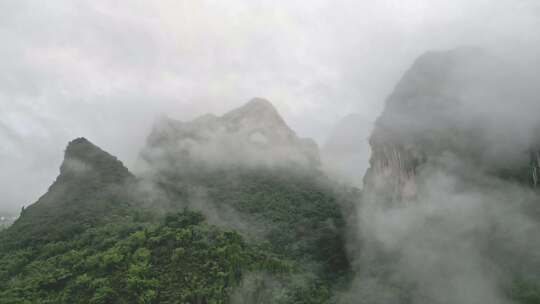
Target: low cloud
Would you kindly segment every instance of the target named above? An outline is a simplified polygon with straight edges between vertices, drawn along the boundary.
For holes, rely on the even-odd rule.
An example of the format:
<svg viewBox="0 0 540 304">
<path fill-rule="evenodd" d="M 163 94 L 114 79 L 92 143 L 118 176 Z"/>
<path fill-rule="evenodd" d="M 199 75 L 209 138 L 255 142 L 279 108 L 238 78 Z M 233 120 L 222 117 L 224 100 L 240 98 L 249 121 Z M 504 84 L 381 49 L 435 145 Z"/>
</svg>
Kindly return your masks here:
<svg viewBox="0 0 540 304">
<path fill-rule="evenodd" d="M 299 134 L 322 142 L 338 119 L 351 112 L 360 112 L 375 118 L 382 108 L 382 101 L 413 59 L 427 50 L 451 48 L 463 44 L 497 45 L 502 40 L 510 51 L 517 45 L 525 48 L 539 44 L 534 34 L 538 24 L 539 6 L 533 1 L 436 1 L 418 0 L 401 2 L 329 1 L 324 0 L 278 3 L 271 1 L 235 1 L 221 4 L 210 1 L 190 1 L 117 4 L 106 1 L 61 2 L 23 1 L 0 3 L 0 36 L 5 47 L 0 50 L 0 140 L 1 167 L 0 180 L 4 181 L 2 208 L 15 209 L 30 203 L 42 194 L 56 175 L 65 144 L 73 138 L 85 136 L 124 161 L 129 167 L 133 166 L 156 115 L 166 113 L 175 118 L 185 120 L 208 112 L 222 113 L 255 96 L 263 96 L 271 100 Z"/>
</svg>

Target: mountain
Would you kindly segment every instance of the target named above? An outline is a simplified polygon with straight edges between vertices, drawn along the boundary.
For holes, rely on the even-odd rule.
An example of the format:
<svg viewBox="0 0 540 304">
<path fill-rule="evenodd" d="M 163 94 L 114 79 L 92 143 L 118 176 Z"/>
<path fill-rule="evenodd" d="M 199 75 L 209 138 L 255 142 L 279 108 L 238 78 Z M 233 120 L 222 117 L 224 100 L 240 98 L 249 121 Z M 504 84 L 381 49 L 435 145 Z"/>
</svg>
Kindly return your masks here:
<svg viewBox="0 0 540 304">
<path fill-rule="evenodd" d="M 384 111 L 377 120 L 370 139 L 371 151 L 370 166 L 364 178 L 363 198 L 358 207 L 362 254 L 354 263 L 358 265 L 357 292 L 352 294 L 371 303 L 536 303 L 540 300 L 540 265 L 538 257 L 540 242 L 534 235 L 540 234 L 540 197 L 537 190 L 538 172 L 538 118 L 538 89 L 527 84 L 535 82 L 520 68 L 487 52 L 474 48 L 461 48 L 448 51 L 433 51 L 420 56 L 406 72 L 387 99 Z"/>
<path fill-rule="evenodd" d="M 69 143 L 66 149 L 59 176 L 48 190 L 38 201 L 24 209 L 20 216 L 9 230 L 8 239 L 1 245 L 17 244 L 17 246 L 36 245 L 47 242 L 65 240 L 87 229 L 112 220 L 115 216 L 125 216 L 128 205 L 127 185 L 134 180 L 134 176 L 124 166 L 118 159 L 99 148 L 84 138 L 78 138 Z"/>
<path fill-rule="evenodd" d="M 321 154 L 325 168 L 333 178 L 349 183 L 356 187 L 362 188 L 363 177 L 368 165 L 370 153 L 370 149 L 368 140 L 372 127 L 372 123 L 365 115 L 358 113 L 348 115 L 340 120 L 334 128 L 323 146 Z"/>
<path fill-rule="evenodd" d="M 144 161 L 148 163 L 150 168 L 157 168 L 162 171 L 170 168 L 175 171 L 198 170 L 201 165 L 225 168 L 233 166 L 280 166 L 285 167 L 291 164 L 305 167 L 318 166 L 320 162 L 318 148 L 313 140 L 300 138 L 288 126 L 271 103 L 263 99 L 255 98 L 243 106 L 220 116 L 209 114 L 187 122 L 176 121 L 168 118 L 163 118 L 156 123 L 147 141 L 147 145 L 141 154 Z"/>
<path fill-rule="evenodd" d="M 348 271 L 348 262 L 345 245 L 345 217 L 341 211 L 343 205 L 352 205 L 346 194 L 337 193 L 332 182 L 321 172 L 318 148 L 313 140 L 300 138 L 288 126 L 272 104 L 265 100 L 256 98 L 239 108 L 231 111 L 222 116 L 206 115 L 189 122 L 179 122 L 168 119 L 160 120 L 153 129 L 141 154 L 147 170 L 140 175 L 147 190 L 140 195 L 147 197 L 151 206 L 161 206 L 161 210 L 176 211 L 186 208 L 201 211 L 212 223 L 234 229 L 252 238 L 269 240 L 275 251 L 295 259 L 303 258 L 317 265 L 309 271 L 317 269 L 318 274 L 330 277 L 340 276 Z"/>
<path fill-rule="evenodd" d="M 362 192 L 325 174 L 329 159 L 338 174 L 362 175 L 361 155 L 367 155 L 364 141 L 367 121 L 358 115 L 350 115 L 338 125 L 324 147 L 321 162 L 317 145 L 312 140 L 298 137 L 270 102 L 257 98 L 221 116 L 209 114 L 185 123 L 164 117 L 156 122 L 142 151 L 137 177 L 130 173 L 118 159 L 81 137 L 69 143 L 56 181 L 38 201 L 24 209 L 14 225 L 0 232 L 0 304 L 33 303 L 268 303 L 291 304 L 325 303 L 474 304 L 540 304 L 540 193 L 538 189 L 540 170 L 540 124 L 538 120 L 540 90 L 531 85 L 531 75 L 484 51 L 472 47 L 429 52 L 419 57 L 394 88 L 369 138 L 371 154 Z"/>
<path fill-rule="evenodd" d="M 46 194 L 35 203 L 24 209 L 14 225 L 0 233 L 0 303 L 178 303 L 215 303 L 228 301 L 233 292 L 248 299 L 257 295 L 240 288 L 244 272 L 259 271 L 269 276 L 290 276 L 293 272 L 289 263 L 260 245 L 246 242 L 241 234 L 205 224 L 202 214 L 185 210 L 155 220 L 147 209 L 141 209 L 140 200 L 129 192 L 136 191 L 137 183 L 134 177 L 119 160 L 82 137 L 69 142 L 58 177 Z"/>
<path fill-rule="evenodd" d="M 0 232 L 0 303 L 310 303 L 331 301 L 339 289 L 344 289 L 350 277 L 350 267 L 347 255 L 344 206 L 352 207 L 352 194 L 337 189 L 321 171 L 317 147 L 313 141 L 299 138 L 286 124 L 274 107 L 267 100 L 255 99 L 244 106 L 220 117 L 208 115 L 187 123 L 163 119 L 156 124 L 141 155 L 147 169 L 135 177 L 114 157 L 83 138 L 69 142 L 58 177 L 45 195 L 24 210 L 13 226 Z"/>
<path fill-rule="evenodd" d="M 482 172 L 524 184 L 534 184 L 532 162 L 538 163 L 530 153 L 536 153 L 534 147 L 539 142 L 535 135 L 539 124 L 531 113 L 537 109 L 536 93 L 525 89 L 518 79 L 522 76 L 501 59 L 475 48 L 461 48 L 451 51 L 429 52 L 418 58 L 413 65 L 405 74 L 387 100 L 385 109 L 375 124 L 375 128 L 370 138 L 372 153 L 369 169 L 364 179 L 365 187 L 386 197 L 388 201 L 414 200 L 418 192 L 417 173 L 419 168 L 428 163 L 432 164 L 450 155 Z"/>
</svg>

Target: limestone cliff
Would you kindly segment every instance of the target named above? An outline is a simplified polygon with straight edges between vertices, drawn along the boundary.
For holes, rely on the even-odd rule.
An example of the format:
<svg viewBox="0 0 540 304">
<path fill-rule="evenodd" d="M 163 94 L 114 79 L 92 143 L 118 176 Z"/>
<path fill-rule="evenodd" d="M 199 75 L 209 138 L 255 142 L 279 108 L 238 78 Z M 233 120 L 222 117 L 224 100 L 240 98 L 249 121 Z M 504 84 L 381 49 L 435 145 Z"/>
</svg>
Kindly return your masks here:
<svg viewBox="0 0 540 304">
<path fill-rule="evenodd" d="M 456 158 L 471 170 L 526 184 L 539 185 L 539 168 L 538 149 L 534 149 L 532 127 L 539 122 L 529 113 L 538 103 L 527 96 L 513 80 L 503 62 L 481 50 L 473 48 L 463 48 L 444 52 L 429 52 L 419 57 L 402 78 L 386 101 L 385 109 L 376 122 L 370 141 L 372 152 L 369 169 L 363 180 L 367 195 L 374 195 L 387 202 L 414 200 L 419 191 L 418 171 L 428 164 L 441 163 L 442 158 Z M 459 174 L 465 174 L 463 169 Z"/>
</svg>

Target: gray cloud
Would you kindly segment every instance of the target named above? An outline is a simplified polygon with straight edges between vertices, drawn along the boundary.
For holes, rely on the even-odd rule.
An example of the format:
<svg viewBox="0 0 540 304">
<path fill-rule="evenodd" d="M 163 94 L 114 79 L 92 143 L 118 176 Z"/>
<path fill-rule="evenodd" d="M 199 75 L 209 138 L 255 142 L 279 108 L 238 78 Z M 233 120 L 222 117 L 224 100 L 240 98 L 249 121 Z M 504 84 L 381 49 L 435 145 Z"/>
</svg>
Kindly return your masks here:
<svg viewBox="0 0 540 304">
<path fill-rule="evenodd" d="M 441 49 L 463 44 L 478 44 L 507 52 L 516 47 L 526 49 L 538 45 L 540 38 L 537 34 L 539 10 L 535 1 L 488 0 L 340 1 L 317 0 L 305 1 L 156 1 L 150 2 L 60 1 L 5 1 L 0 3 L 0 133 L 0 181 L 3 200 L 0 208 L 16 209 L 35 200 L 54 179 L 61 161 L 62 150 L 70 139 L 83 135 L 132 166 L 156 115 L 163 112 L 177 119 L 189 119 L 207 112 L 222 113 L 256 96 L 262 96 L 272 101 L 299 135 L 313 137 L 321 142 L 339 118 L 351 112 L 360 112 L 374 119 L 382 108 L 382 102 L 413 59 L 428 49 Z"/>
</svg>

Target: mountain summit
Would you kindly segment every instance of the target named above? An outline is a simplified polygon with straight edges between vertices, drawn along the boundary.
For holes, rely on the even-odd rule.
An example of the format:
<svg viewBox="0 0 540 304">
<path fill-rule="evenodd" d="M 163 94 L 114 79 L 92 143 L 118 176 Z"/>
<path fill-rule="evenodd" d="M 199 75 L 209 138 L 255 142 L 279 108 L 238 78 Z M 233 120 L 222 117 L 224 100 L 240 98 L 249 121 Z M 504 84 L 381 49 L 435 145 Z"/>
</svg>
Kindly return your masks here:
<svg viewBox="0 0 540 304">
<path fill-rule="evenodd" d="M 94 179 L 98 176 L 103 183 L 114 182 L 132 177 L 131 173 L 128 170 L 117 158 L 104 151 L 89 141 L 85 138 L 77 138 L 69 143 L 66 149 L 63 163 L 61 166 L 59 179 L 78 177 L 82 179 Z"/>
<path fill-rule="evenodd" d="M 460 180 L 465 180 L 477 174 L 484 174 L 528 185 L 537 184 L 538 153 L 537 142 L 538 121 L 536 115 L 540 109 L 535 92 L 523 86 L 521 78 L 526 79 L 509 63 L 488 53 L 475 48 L 461 48 L 448 51 L 433 51 L 420 56 L 402 78 L 386 101 L 385 109 L 376 122 L 370 141 L 372 152 L 369 169 L 364 180 L 366 189 L 371 193 L 377 193 L 391 201 L 415 199 L 418 192 L 418 170 L 428 165 L 448 167 L 449 158 L 470 170 L 460 170 Z"/>
<path fill-rule="evenodd" d="M 296 134 L 286 123 L 275 108 L 269 101 L 259 98 L 254 98 L 246 104 L 221 116 L 208 114 L 187 122 L 178 121 L 167 118 L 163 118 L 156 123 L 148 139 L 146 148 L 142 151 L 142 157 L 152 168 L 166 169 L 180 166 L 184 171 L 187 167 L 201 165 L 218 167 L 241 166 L 279 166 L 292 164 L 303 166 L 318 166 L 320 162 L 318 148 L 314 140 L 299 138 Z"/>
<path fill-rule="evenodd" d="M 65 157 L 60 169 L 60 174 L 47 192 L 38 201 L 22 211 L 20 218 L 12 225 L 10 235 L 16 236 L 16 239 L 6 241 L 12 243 L 35 243 L 62 240 L 76 233 L 98 224 L 113 216 L 123 213 L 127 208 L 127 192 L 124 187 L 134 180 L 134 176 L 127 169 L 117 158 L 104 151 L 84 138 L 77 138 L 69 143 L 65 151 Z"/>
<path fill-rule="evenodd" d="M 473 103 L 466 94 L 481 89 L 485 91 L 486 77 L 479 77 L 478 71 L 487 71 L 489 66 L 493 64 L 488 56 L 476 49 L 462 48 L 449 51 L 431 51 L 420 56 L 403 76 L 386 101 L 385 109 L 376 122 L 370 141 L 372 152 L 369 169 L 364 179 L 365 187 L 369 193 L 377 193 L 388 201 L 398 201 L 415 199 L 417 194 L 417 168 L 426 162 L 428 158 L 433 159 L 449 151 L 459 154 L 466 154 L 459 151 L 465 148 L 468 154 L 481 150 L 483 144 L 475 126 L 476 119 L 467 112 L 467 103 Z"/>
</svg>

